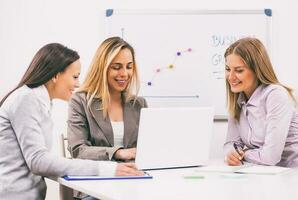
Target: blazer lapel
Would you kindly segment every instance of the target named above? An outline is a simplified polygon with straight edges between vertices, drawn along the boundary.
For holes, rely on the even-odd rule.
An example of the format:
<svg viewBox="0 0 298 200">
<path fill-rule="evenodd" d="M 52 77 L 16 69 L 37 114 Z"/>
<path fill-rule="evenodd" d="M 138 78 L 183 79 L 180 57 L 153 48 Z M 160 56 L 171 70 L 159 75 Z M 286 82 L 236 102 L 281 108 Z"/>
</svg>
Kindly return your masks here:
<svg viewBox="0 0 298 200">
<path fill-rule="evenodd" d="M 124 122 L 124 136 L 123 141 L 125 149 L 128 145 L 129 145 L 131 140 L 135 138 L 136 131 L 135 130 L 137 126 L 136 127 L 137 121 L 136 123 L 137 118 L 136 118 L 134 110 L 132 105 L 129 104 L 131 104 L 130 100 L 129 102 L 125 103 L 124 108 L 124 114 L 123 118 Z"/>
<path fill-rule="evenodd" d="M 104 119 L 103 115 L 103 111 L 99 109 L 101 105 L 101 103 L 100 99 L 96 99 L 98 98 L 94 99 L 93 100 L 90 107 L 91 110 L 90 111 L 92 115 L 97 123 L 99 127 L 102 131 L 107 140 L 110 144 L 112 146 L 114 146 L 114 138 L 113 131 L 111 125 L 110 120 L 108 116 Z"/>
</svg>

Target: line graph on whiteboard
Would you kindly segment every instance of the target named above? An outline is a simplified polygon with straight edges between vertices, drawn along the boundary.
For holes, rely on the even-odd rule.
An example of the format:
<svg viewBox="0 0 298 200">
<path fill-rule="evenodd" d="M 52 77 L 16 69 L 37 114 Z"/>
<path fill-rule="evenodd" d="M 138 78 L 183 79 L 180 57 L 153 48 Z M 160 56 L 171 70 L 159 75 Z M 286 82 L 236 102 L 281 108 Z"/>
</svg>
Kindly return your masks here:
<svg viewBox="0 0 298 200">
<path fill-rule="evenodd" d="M 163 99 L 184 99 L 184 101 L 187 99 L 198 99 L 199 95 L 197 90 L 194 90 L 197 80 L 191 81 L 190 79 L 187 84 L 185 81 L 185 76 L 187 71 L 191 71 L 191 66 L 184 61 L 190 56 L 194 53 L 193 48 L 187 48 L 183 50 L 176 51 L 172 58 L 171 62 L 161 61 L 162 64 L 157 63 L 154 65 L 145 67 L 151 69 L 151 72 L 147 71 L 142 68 L 140 69 L 141 73 L 141 82 L 143 95 L 148 98 Z"/>
<path fill-rule="evenodd" d="M 186 43 L 185 47 L 167 49 L 162 53 L 163 57 L 156 57 L 153 62 L 146 61 L 146 65 L 142 65 L 142 59 L 140 59 L 139 69 L 141 77 L 141 88 L 140 95 L 146 98 L 150 107 L 181 106 L 200 106 L 202 101 L 206 98 L 205 95 L 201 95 L 207 84 L 207 80 L 213 75 L 210 68 L 202 68 L 193 60 L 199 59 L 203 59 L 199 52 L 195 48 L 189 47 Z"/>
<path fill-rule="evenodd" d="M 165 66 L 158 66 L 154 68 L 153 66 L 153 70 L 152 75 L 148 80 L 144 79 L 142 81 L 142 86 L 150 88 L 159 87 L 158 83 L 157 79 L 162 76 L 163 73 L 169 73 L 167 74 L 173 73 L 174 70 L 177 70 L 177 67 L 179 67 L 177 64 L 178 59 L 181 59 L 182 56 L 185 56 L 185 54 L 189 54 L 192 53 L 192 48 L 188 48 L 186 49 L 181 51 L 177 51 L 171 63 L 170 63 Z M 199 96 L 198 94 L 195 94 L 191 95 L 158 95 L 160 96 L 154 95 L 148 96 L 146 97 L 155 98 L 199 98 Z M 163 83 L 164 85 L 165 81 L 172 81 L 169 76 L 169 79 L 167 80 L 163 80 Z"/>
</svg>

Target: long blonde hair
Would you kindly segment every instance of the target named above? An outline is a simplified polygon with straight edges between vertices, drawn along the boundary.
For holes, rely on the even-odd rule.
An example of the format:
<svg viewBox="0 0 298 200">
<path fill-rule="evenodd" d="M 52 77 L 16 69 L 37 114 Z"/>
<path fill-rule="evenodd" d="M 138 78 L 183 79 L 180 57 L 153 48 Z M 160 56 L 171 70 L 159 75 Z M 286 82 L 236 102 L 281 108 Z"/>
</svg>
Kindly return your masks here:
<svg viewBox="0 0 298 200">
<path fill-rule="evenodd" d="M 264 46 L 259 39 L 254 38 L 246 37 L 248 38 L 243 38 L 235 42 L 229 46 L 226 50 L 224 56 L 226 60 L 228 55 L 234 54 L 240 56 L 244 63 L 255 73 L 258 83 L 267 85 L 271 84 L 275 84 L 283 86 L 287 91 L 293 100 L 297 105 L 297 102 L 293 94 L 292 89 L 280 83 L 275 73 L 268 54 Z M 231 116 L 238 120 L 239 120 L 240 116 L 241 108 L 237 105 L 237 100 L 239 96 L 239 93 L 232 93 L 230 85 L 226 78 L 226 90 L 227 96 L 228 110 Z"/>
<path fill-rule="evenodd" d="M 78 92 L 87 92 L 87 104 L 90 108 L 91 103 L 94 98 L 98 98 L 102 100 L 101 107 L 98 109 L 103 110 L 104 117 L 106 117 L 108 112 L 108 106 L 110 102 L 110 94 L 108 85 L 108 81 L 107 77 L 108 69 L 112 61 L 122 49 L 129 49 L 131 52 L 133 60 L 133 74 L 131 79 L 125 91 L 125 95 L 122 95 L 125 101 L 129 100 L 132 96 L 132 92 L 135 91 L 136 95 L 138 94 L 140 86 L 139 76 L 135 59 L 135 54 L 134 50 L 131 45 L 119 37 L 112 37 L 105 40 L 98 48 L 95 54 L 88 72 L 86 77 L 80 88 L 79 87 Z"/>
</svg>

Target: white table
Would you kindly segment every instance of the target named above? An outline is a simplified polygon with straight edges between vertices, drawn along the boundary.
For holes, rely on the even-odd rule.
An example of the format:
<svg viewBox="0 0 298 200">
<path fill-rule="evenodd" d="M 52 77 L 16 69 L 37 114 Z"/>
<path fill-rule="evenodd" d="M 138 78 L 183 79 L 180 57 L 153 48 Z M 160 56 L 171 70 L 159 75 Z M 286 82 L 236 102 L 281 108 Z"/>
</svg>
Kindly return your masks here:
<svg viewBox="0 0 298 200">
<path fill-rule="evenodd" d="M 135 180 L 123 180 L 77 181 L 67 181 L 61 178 L 57 179 L 59 183 L 73 189 L 78 190 L 103 200 L 185 200 L 200 200 L 204 199 L 213 200 L 271 200 L 275 199 L 286 200 L 298 200 L 298 170 L 293 170 L 277 175 L 237 175 L 222 173 L 199 172 L 200 175 L 204 175 L 204 179 L 185 179 L 184 176 L 192 173 L 196 168 L 186 168 L 184 169 L 177 169 L 153 171 L 148 172 L 153 176 L 153 179 Z"/>
</svg>

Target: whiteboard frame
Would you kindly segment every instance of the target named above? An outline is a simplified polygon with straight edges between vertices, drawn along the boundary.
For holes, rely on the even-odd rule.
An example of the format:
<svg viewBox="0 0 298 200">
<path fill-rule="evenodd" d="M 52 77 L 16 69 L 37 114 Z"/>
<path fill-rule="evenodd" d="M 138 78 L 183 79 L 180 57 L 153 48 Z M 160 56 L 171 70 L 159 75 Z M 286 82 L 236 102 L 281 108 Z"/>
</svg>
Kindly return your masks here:
<svg viewBox="0 0 298 200">
<path fill-rule="evenodd" d="M 245 9 L 239 10 L 174 10 L 158 9 L 154 10 L 148 9 L 137 9 L 139 10 L 131 9 L 120 9 L 122 10 L 114 9 L 106 9 L 105 15 L 107 19 L 108 18 L 115 14 L 118 15 L 126 15 L 130 14 L 137 15 L 188 15 L 196 15 L 194 14 L 201 15 L 220 15 L 225 14 L 234 15 L 232 14 L 239 15 L 243 14 L 248 15 L 248 14 L 257 15 L 264 15 L 266 18 L 266 28 L 267 32 L 266 43 L 267 48 L 266 49 L 272 61 L 273 49 L 273 38 L 272 15 L 272 9 L 266 8 L 264 9 L 251 9 L 243 10 Z M 214 117 L 214 121 L 227 121 L 228 119 L 228 115 L 215 115 Z"/>
</svg>

